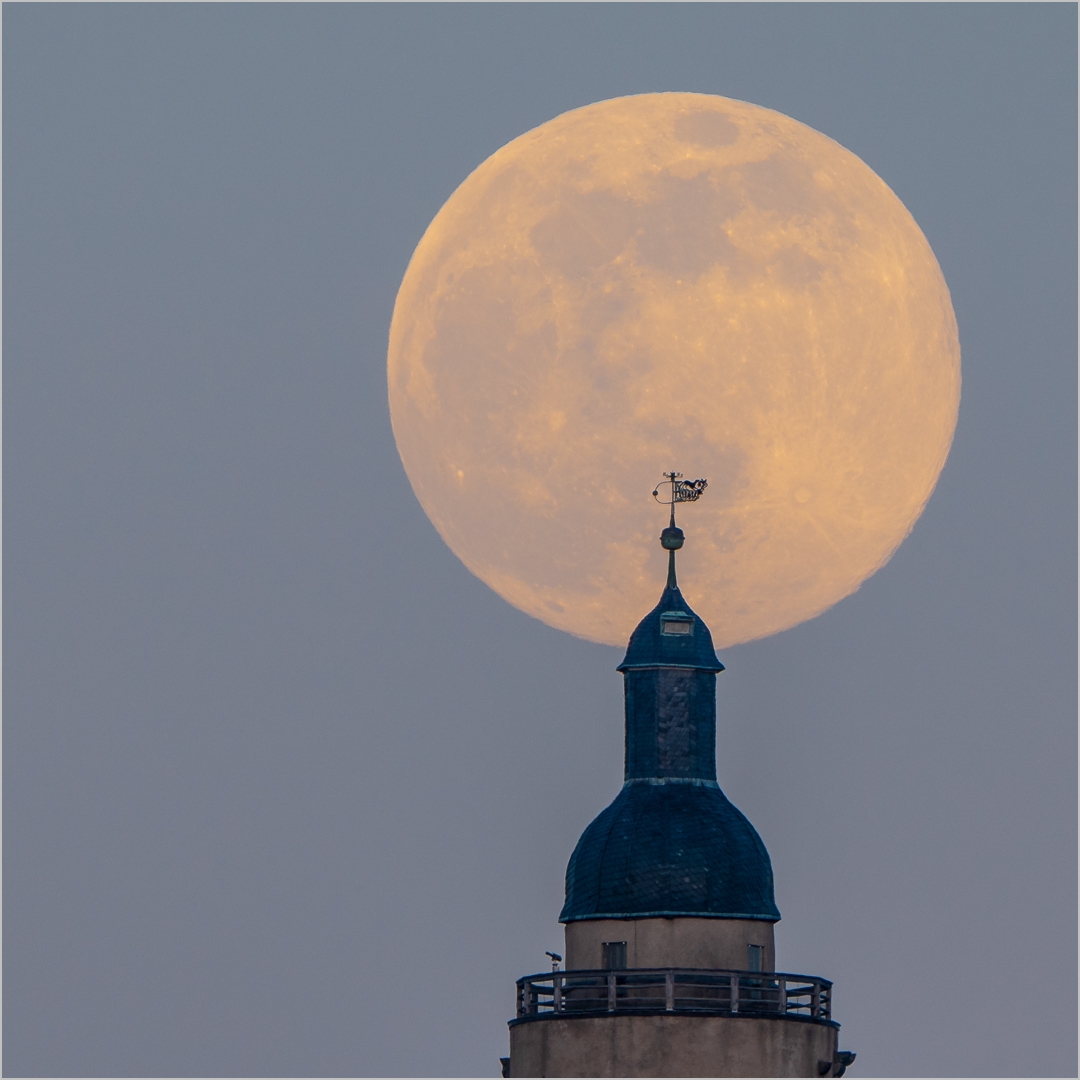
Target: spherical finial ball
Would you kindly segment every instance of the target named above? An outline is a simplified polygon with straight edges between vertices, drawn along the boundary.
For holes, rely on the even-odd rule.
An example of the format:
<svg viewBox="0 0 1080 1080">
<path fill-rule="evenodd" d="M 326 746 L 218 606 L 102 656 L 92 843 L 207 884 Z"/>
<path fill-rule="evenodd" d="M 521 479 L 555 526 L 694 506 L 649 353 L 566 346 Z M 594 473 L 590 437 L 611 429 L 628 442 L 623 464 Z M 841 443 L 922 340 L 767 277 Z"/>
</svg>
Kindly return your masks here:
<svg viewBox="0 0 1080 1080">
<path fill-rule="evenodd" d="M 685 537 L 683 532 L 679 527 L 669 526 L 663 530 L 660 537 L 661 543 L 664 549 L 669 550 L 677 550 L 683 547 Z"/>
</svg>

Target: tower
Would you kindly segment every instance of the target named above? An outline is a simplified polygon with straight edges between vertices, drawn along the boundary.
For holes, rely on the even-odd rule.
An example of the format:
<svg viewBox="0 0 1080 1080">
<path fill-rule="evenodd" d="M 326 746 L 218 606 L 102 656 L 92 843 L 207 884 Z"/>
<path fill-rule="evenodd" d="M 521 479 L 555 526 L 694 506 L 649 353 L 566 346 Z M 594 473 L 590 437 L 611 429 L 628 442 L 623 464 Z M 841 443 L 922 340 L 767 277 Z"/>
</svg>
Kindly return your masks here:
<svg viewBox="0 0 1080 1080">
<path fill-rule="evenodd" d="M 670 473 L 672 517 L 660 540 L 669 553 L 668 581 L 659 602 L 634 630 L 619 670 L 624 676 L 625 728 L 624 785 L 614 801 L 587 827 L 569 860 L 561 922 L 565 924 L 565 969 L 518 979 L 517 1015 L 510 1023 L 511 1058 L 504 1060 L 504 1075 L 518 1077 L 841 1076 L 855 1055 L 837 1051 L 838 1024 L 831 1017 L 831 983 L 826 979 L 776 972 L 773 929 L 778 919 L 769 854 L 753 826 L 725 796 L 717 784 L 715 682 L 721 670 L 709 629 L 684 600 L 676 580 L 675 555 L 685 537 L 675 523 L 674 503 L 696 500 L 706 482 L 686 482 Z"/>
</svg>

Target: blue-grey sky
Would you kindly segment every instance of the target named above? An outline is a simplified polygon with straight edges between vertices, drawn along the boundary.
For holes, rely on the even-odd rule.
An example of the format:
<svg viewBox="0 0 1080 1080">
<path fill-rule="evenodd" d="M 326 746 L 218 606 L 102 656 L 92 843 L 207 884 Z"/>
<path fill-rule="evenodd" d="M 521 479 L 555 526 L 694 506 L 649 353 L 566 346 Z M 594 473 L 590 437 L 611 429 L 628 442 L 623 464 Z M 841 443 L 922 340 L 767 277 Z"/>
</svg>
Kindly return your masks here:
<svg viewBox="0 0 1080 1080">
<path fill-rule="evenodd" d="M 720 783 L 769 845 L 777 882 L 779 968 L 835 979 L 835 1012 L 860 1076 L 1076 1075 L 1076 9 L 1075 5 L 6 5 L 3 12 L 5 473 L 4 1068 L 7 1075 L 497 1075 L 517 976 L 544 969 L 543 949 L 559 949 L 563 870 L 579 833 L 621 785 L 621 652 L 574 639 L 521 615 L 470 575 L 444 546 L 414 499 L 396 454 L 386 407 L 385 350 L 394 296 L 412 250 L 443 201 L 478 163 L 510 139 L 568 109 L 620 94 L 680 89 L 742 98 L 796 117 L 857 153 L 896 191 L 925 231 L 951 288 L 963 346 L 964 390 L 954 448 L 924 517 L 889 565 L 825 616 L 772 638 L 726 651 L 718 689 Z"/>
</svg>

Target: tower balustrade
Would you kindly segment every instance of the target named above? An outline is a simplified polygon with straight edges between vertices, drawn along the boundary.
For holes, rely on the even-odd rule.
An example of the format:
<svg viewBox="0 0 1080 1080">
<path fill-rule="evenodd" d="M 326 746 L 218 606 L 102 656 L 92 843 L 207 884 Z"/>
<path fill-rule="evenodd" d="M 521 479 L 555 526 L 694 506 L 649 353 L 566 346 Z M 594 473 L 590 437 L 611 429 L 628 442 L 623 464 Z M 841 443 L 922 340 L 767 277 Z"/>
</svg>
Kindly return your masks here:
<svg viewBox="0 0 1080 1080">
<path fill-rule="evenodd" d="M 527 976 L 517 980 L 517 1023 L 569 1015 L 658 1012 L 753 1016 L 817 1022 L 836 1026 L 831 1020 L 831 982 L 821 978 L 786 973 L 678 968 L 560 971 Z"/>
</svg>

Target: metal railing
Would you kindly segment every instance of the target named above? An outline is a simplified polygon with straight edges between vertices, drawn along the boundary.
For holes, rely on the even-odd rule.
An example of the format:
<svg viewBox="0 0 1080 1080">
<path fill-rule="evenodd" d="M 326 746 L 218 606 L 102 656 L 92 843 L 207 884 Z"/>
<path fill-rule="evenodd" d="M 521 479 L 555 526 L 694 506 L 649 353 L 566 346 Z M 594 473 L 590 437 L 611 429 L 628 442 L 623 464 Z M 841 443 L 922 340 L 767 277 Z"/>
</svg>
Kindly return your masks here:
<svg viewBox="0 0 1080 1080">
<path fill-rule="evenodd" d="M 784 973 L 673 968 L 659 969 L 560 971 L 523 977 L 517 981 L 517 1018 L 588 1015 L 635 1012 L 716 1013 L 765 1017 L 780 1017 L 830 1021 L 832 983 L 825 979 Z"/>
</svg>

